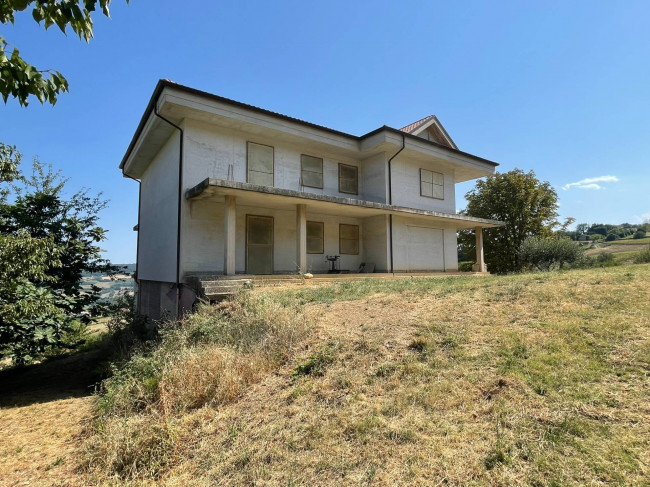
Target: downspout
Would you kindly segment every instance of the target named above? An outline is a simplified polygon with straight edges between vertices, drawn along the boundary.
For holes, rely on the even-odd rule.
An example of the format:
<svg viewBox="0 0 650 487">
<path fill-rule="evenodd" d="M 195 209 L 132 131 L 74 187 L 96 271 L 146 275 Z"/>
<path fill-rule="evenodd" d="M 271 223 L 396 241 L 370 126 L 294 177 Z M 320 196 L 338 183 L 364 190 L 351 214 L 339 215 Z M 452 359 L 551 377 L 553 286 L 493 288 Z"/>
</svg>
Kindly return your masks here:
<svg viewBox="0 0 650 487">
<path fill-rule="evenodd" d="M 184 133 L 183 129 L 158 113 L 157 104 L 154 102 L 154 114 L 159 118 L 178 130 L 180 135 L 179 165 L 178 180 L 178 195 L 177 218 L 176 258 L 176 315 L 177 319 L 180 318 L 181 307 L 180 303 L 181 291 L 180 264 L 181 236 L 181 223 L 182 201 L 182 182 L 183 160 L 183 151 Z"/>
<path fill-rule="evenodd" d="M 391 164 L 392 160 L 404 150 L 405 146 L 405 136 L 402 132 L 402 146 L 388 161 L 388 204 L 392 206 L 392 168 Z M 389 216 L 389 237 L 390 259 L 390 272 L 394 275 L 393 243 L 393 217 L 392 212 Z"/>
<path fill-rule="evenodd" d="M 136 306 L 137 311 L 139 312 L 141 308 L 141 292 L 139 284 L 139 266 L 140 234 L 140 226 L 141 204 L 141 192 L 142 190 L 141 181 L 133 177 L 126 174 L 123 169 L 123 176 L 131 179 L 137 182 L 139 186 L 138 199 L 138 209 L 137 226 L 138 230 L 137 232 L 136 255 L 135 282 L 138 287 L 137 301 Z"/>
</svg>

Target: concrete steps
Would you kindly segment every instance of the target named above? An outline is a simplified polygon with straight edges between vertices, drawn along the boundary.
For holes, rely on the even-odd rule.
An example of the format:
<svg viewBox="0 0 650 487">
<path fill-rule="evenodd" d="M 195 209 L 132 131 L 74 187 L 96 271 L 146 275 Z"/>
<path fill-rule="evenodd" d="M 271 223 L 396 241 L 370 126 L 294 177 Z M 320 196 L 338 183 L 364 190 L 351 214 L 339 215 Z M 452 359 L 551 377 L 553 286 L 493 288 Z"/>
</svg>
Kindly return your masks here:
<svg viewBox="0 0 650 487">
<path fill-rule="evenodd" d="M 226 298 L 235 294 L 241 290 L 252 286 L 252 280 L 245 278 L 235 278 L 212 274 L 200 274 L 196 275 L 187 276 L 186 280 L 189 285 L 194 288 L 200 298 L 216 301 Z"/>
</svg>

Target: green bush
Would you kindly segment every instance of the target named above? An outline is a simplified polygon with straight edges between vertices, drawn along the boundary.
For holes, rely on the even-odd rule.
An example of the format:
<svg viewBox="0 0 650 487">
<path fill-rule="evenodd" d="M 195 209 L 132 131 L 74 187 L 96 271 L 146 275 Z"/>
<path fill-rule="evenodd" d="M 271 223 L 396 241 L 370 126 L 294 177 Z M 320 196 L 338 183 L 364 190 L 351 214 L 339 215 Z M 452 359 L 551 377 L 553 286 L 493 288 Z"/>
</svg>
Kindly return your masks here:
<svg viewBox="0 0 650 487">
<path fill-rule="evenodd" d="M 635 239 L 641 239 L 646 237 L 646 231 L 642 230 L 644 229 L 640 229 L 636 231 L 633 237 Z"/>
<path fill-rule="evenodd" d="M 569 239 L 563 238 L 554 238 L 528 237 L 522 244 L 519 249 L 519 258 L 524 265 L 530 268 L 535 268 L 541 271 L 549 271 L 556 268 L 562 268 L 567 264 L 572 264 L 578 262 L 582 256 L 583 251 L 582 248 Z"/>
<path fill-rule="evenodd" d="M 648 249 L 639 253 L 636 257 L 634 261 L 634 262 L 638 264 L 645 263 L 650 263 L 650 248 L 648 248 Z"/>
<path fill-rule="evenodd" d="M 474 264 L 474 262 L 469 261 L 467 262 L 460 262 L 458 266 L 458 270 L 461 272 L 472 272 L 473 270 L 472 268 Z"/>
<path fill-rule="evenodd" d="M 618 238 L 616 234 L 611 233 L 609 234 L 608 234 L 605 240 L 608 242 L 610 242 L 616 240 Z"/>
</svg>

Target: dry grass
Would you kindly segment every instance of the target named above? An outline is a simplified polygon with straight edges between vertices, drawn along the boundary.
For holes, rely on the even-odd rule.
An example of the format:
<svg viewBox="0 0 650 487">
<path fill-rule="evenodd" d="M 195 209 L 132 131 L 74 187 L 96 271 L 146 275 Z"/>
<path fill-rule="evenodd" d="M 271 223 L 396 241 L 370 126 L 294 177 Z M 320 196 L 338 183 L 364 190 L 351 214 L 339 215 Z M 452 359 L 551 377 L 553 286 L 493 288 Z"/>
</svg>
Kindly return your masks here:
<svg viewBox="0 0 650 487">
<path fill-rule="evenodd" d="M 205 308 L 181 329 L 169 330 L 166 345 L 133 357 L 98 400 L 96 418 L 85 444 L 84 469 L 76 474 L 85 484 L 196 486 L 221 485 L 307 486 L 372 485 L 650 485 L 650 264 L 558 273 L 485 278 L 421 279 L 334 284 L 314 287 L 260 290 L 222 309 L 226 316 Z"/>
<path fill-rule="evenodd" d="M 202 408 L 218 408 L 238 400 L 251 385 L 257 383 L 291 357 L 296 343 L 305 335 L 306 321 L 300 309 L 281 305 L 265 296 L 242 294 L 239 298 L 218 307 L 204 306 L 181 323 L 170 323 L 163 327 L 161 340 L 147 346 L 116 368 L 112 377 L 104 382 L 103 391 L 97 401 L 97 416 L 88 428 L 86 448 L 82 466 L 94 483 L 134 479 L 156 479 L 178 460 L 178 448 L 185 440 L 184 420 L 195 410 Z"/>
<path fill-rule="evenodd" d="M 98 352 L 86 352 L 62 359 L 34 365 L 18 370 L 5 370 L 0 373 L 0 486 L 4 487 L 25 485 L 52 486 L 82 486 L 85 482 L 75 473 L 81 448 L 79 440 L 80 423 L 92 413 L 93 399 L 91 395 L 93 385 L 97 379 L 93 366 L 98 360 Z"/>
<path fill-rule="evenodd" d="M 493 278 L 430 279 L 336 284 L 301 290 L 270 290 L 260 293 L 284 304 L 300 301 L 319 323 L 302 345 L 302 350 L 279 370 L 251 380 L 233 401 L 187 410 L 175 420 L 174 459 L 155 475 L 158 485 L 648 485 L 650 458 L 650 406 L 648 402 L 650 362 L 650 266 L 632 266 L 607 269 Z M 147 477 L 136 471 L 130 481 L 147 483 Z"/>
</svg>

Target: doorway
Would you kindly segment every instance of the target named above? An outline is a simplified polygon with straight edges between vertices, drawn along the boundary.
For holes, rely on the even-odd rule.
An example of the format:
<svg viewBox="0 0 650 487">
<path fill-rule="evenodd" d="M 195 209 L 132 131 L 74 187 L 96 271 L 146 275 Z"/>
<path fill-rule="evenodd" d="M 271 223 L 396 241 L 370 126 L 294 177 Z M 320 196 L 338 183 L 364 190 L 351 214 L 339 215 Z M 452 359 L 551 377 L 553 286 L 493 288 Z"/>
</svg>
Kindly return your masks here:
<svg viewBox="0 0 650 487">
<path fill-rule="evenodd" d="M 246 215 L 246 273 L 254 275 L 267 274 L 273 274 L 274 267 L 273 262 L 273 246 L 274 222 L 273 217 L 250 215 Z"/>
</svg>

